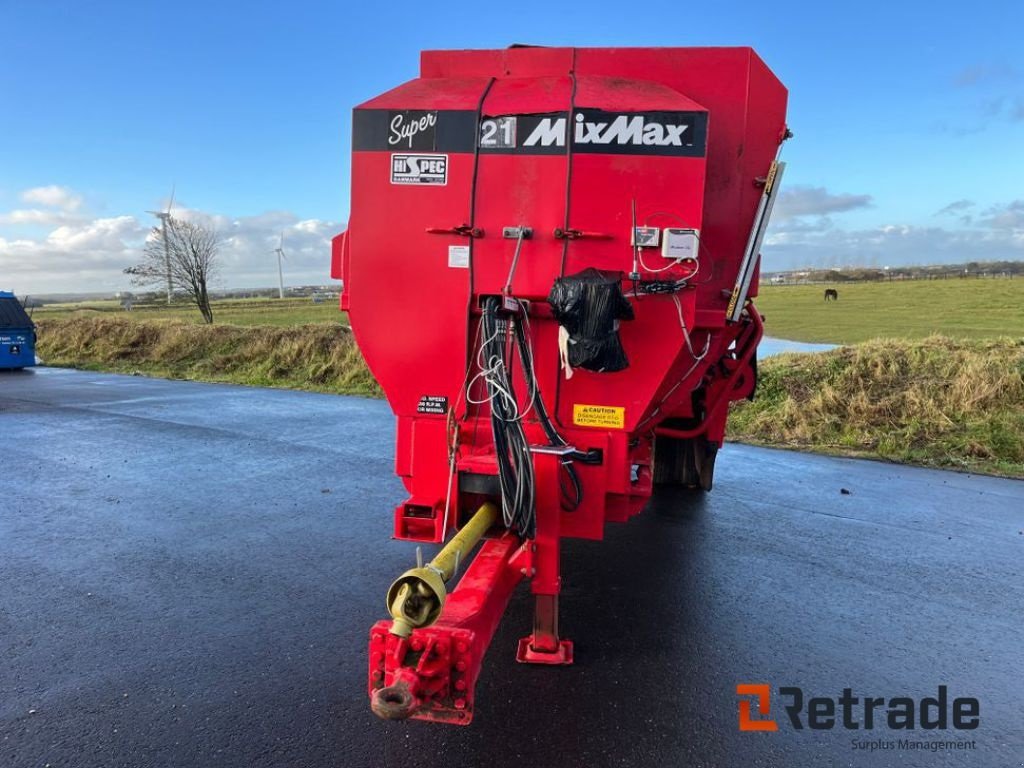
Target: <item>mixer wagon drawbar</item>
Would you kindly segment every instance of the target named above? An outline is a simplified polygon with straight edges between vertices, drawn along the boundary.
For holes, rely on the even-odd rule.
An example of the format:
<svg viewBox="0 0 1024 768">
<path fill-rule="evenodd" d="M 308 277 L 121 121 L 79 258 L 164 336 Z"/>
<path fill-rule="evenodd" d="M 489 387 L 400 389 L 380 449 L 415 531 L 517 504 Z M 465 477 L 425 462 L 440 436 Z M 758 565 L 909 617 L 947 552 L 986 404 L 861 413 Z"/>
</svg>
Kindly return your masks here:
<svg viewBox="0 0 1024 768">
<path fill-rule="evenodd" d="M 759 251 L 784 168 L 777 158 L 787 132 L 785 88 L 750 48 L 513 48 L 422 53 L 420 76 L 357 107 L 353 113 L 351 214 L 347 231 L 333 240 L 332 274 L 344 281 L 341 300 L 363 354 L 397 416 L 396 469 L 410 496 L 393 511 L 396 538 L 446 544 L 435 558 L 400 575 L 385 595 L 389 618 L 370 628 L 369 689 L 373 711 L 384 718 L 417 718 L 468 725 L 482 661 L 515 586 L 527 580 L 536 602 L 533 628 L 518 644 L 518 661 L 537 664 L 572 664 L 574 647 L 558 628 L 561 538 L 601 539 L 606 522 L 622 522 L 639 513 L 657 483 L 711 490 L 716 453 L 723 441 L 729 402 L 753 396 L 762 319 L 751 302 L 758 285 Z"/>
</svg>

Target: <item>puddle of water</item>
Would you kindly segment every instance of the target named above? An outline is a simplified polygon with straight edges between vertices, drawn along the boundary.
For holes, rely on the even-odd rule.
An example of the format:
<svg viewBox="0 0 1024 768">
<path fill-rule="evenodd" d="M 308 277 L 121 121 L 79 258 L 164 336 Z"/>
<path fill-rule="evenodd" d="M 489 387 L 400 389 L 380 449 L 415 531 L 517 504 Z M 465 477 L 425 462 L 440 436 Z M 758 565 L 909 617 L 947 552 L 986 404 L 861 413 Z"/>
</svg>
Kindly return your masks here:
<svg viewBox="0 0 1024 768">
<path fill-rule="evenodd" d="M 768 357 L 784 353 L 794 352 L 801 353 L 810 353 L 827 351 L 835 348 L 839 345 L 818 343 L 810 343 L 767 337 L 762 338 L 758 348 L 758 357 L 762 359 Z"/>
</svg>

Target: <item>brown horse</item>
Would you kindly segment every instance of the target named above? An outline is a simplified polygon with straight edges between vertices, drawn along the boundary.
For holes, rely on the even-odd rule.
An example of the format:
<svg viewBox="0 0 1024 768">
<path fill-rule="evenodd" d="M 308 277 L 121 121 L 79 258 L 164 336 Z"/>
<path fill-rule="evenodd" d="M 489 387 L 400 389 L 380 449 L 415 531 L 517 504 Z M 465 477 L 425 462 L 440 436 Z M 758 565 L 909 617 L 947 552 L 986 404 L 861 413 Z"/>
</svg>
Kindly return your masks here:
<svg viewBox="0 0 1024 768">
<path fill-rule="evenodd" d="M 826 302 L 831 300 L 833 301 L 838 300 L 838 291 L 835 289 L 825 289 L 824 294 L 824 299 Z"/>
</svg>

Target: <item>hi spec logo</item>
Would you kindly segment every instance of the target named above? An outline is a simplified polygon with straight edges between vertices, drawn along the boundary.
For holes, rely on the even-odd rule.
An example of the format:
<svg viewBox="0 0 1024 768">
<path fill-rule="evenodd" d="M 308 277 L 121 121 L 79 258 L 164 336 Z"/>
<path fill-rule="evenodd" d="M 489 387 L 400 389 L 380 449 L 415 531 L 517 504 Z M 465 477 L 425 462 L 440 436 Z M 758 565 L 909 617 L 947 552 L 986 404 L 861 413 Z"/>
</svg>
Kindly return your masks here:
<svg viewBox="0 0 1024 768">
<path fill-rule="evenodd" d="M 947 686 L 939 685 L 937 695 L 919 699 L 900 696 L 890 698 L 854 695 L 852 688 L 845 688 L 839 697 L 806 697 L 800 687 L 780 687 L 777 692 L 778 706 L 773 714 L 771 687 L 766 684 L 739 684 L 736 688 L 740 731 L 778 732 L 780 720 L 796 730 L 830 730 L 837 728 L 851 730 L 885 728 L 892 730 L 948 730 L 975 730 L 980 725 L 980 701 L 972 697 L 949 698 Z"/>
<path fill-rule="evenodd" d="M 447 185 L 448 154 L 391 154 L 391 183 L 398 185 L 416 184 L 421 185 Z"/>
</svg>

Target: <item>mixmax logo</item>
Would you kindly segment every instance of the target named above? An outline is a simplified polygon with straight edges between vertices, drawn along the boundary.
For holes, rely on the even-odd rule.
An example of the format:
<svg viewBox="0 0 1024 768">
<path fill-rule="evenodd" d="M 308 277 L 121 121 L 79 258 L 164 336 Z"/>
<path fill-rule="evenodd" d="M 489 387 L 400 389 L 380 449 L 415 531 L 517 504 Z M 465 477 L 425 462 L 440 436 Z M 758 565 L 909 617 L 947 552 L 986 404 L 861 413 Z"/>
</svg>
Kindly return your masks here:
<svg viewBox="0 0 1024 768">
<path fill-rule="evenodd" d="M 911 697 L 898 696 L 887 699 L 883 697 L 854 696 L 852 688 L 844 688 L 841 697 L 806 697 L 800 687 L 779 687 L 778 694 L 792 729 L 830 730 L 838 726 L 850 730 L 886 727 L 892 730 L 912 730 L 918 727 L 925 730 L 945 730 L 951 727 L 958 730 L 976 730 L 980 723 L 980 701 L 972 697 L 957 697 L 950 702 L 947 686 L 939 685 L 936 697 L 924 697 L 918 701 Z M 739 684 L 736 688 L 740 731 L 774 732 L 779 730 L 779 723 L 771 717 L 771 687 L 766 684 Z M 755 697 L 759 717 L 753 718 L 750 699 L 745 697 Z"/>
<path fill-rule="evenodd" d="M 620 115 L 608 121 L 588 120 L 582 114 L 575 116 L 575 124 L 572 134 L 572 142 L 579 144 L 633 144 L 637 146 L 683 146 L 683 135 L 690 126 L 661 123 L 646 119 L 643 115 Z M 523 146 L 565 146 L 565 118 L 544 118 L 523 142 Z"/>
<path fill-rule="evenodd" d="M 686 133 L 693 126 L 688 122 L 678 123 L 660 122 L 642 114 L 603 115 L 598 118 L 590 117 L 582 113 L 576 113 L 574 122 L 573 141 L 575 145 L 631 145 L 636 146 L 683 147 L 691 144 Z M 565 146 L 567 118 L 563 117 L 546 117 L 541 119 L 523 143 L 523 146 Z"/>
</svg>

